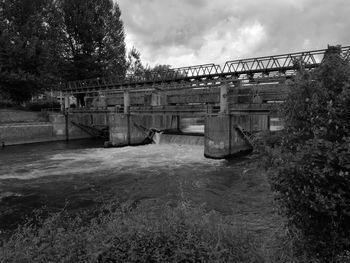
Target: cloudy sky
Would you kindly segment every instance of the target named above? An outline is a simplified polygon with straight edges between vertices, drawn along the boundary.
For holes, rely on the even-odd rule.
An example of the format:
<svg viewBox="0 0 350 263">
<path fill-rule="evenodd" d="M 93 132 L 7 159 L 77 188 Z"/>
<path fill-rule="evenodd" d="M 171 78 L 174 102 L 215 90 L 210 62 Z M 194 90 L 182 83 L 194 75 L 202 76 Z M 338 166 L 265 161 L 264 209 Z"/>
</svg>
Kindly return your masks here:
<svg viewBox="0 0 350 263">
<path fill-rule="evenodd" d="M 126 39 L 128 47 L 135 46 L 141 53 L 142 62 L 149 65 L 166 64 L 176 67 L 208 63 L 221 63 L 234 59 L 326 48 L 328 44 L 335 44 L 350 45 L 350 0 L 117 0 L 122 12 L 122 17 L 127 35 Z"/>
</svg>

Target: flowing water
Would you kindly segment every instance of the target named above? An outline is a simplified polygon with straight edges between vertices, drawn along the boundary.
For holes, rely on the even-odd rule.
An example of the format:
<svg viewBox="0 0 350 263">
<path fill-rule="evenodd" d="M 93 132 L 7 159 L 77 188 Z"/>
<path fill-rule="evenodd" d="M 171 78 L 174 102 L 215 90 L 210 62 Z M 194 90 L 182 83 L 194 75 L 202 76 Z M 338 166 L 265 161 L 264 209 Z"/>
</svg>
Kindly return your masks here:
<svg viewBox="0 0 350 263">
<path fill-rule="evenodd" d="M 242 158 L 231 161 L 206 159 L 203 155 L 204 150 L 201 137 L 176 139 L 175 136 L 162 140 L 168 142 L 135 147 L 113 148 L 102 148 L 103 142 L 96 140 L 70 141 L 70 143 L 60 142 L 15 146 L 0 148 L 0 230 L 12 229 L 22 222 L 24 217 L 32 214 L 34 209 L 45 207 L 50 212 L 58 211 L 65 207 L 71 210 L 87 209 L 98 206 L 103 201 L 115 199 L 132 204 L 146 200 L 159 200 L 170 203 L 181 201 L 190 201 L 199 205 L 205 204 L 210 208 L 225 214 L 232 214 L 232 206 L 229 199 L 235 198 L 232 194 L 231 187 L 239 181 L 244 172 L 244 165 L 249 161 L 249 157 Z"/>
</svg>

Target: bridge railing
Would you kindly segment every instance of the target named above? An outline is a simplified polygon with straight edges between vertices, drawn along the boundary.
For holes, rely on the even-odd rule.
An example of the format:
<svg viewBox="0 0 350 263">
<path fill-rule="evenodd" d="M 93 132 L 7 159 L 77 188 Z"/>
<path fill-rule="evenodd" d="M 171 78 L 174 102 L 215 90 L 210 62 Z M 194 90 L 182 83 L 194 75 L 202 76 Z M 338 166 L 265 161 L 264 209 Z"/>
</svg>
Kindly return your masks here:
<svg viewBox="0 0 350 263">
<path fill-rule="evenodd" d="M 283 55 L 263 57 L 249 59 L 237 60 L 230 61 L 226 62 L 222 72 L 234 75 L 238 77 L 242 74 L 252 74 L 259 73 L 268 74 L 273 71 L 277 71 L 285 74 L 287 70 L 291 70 L 296 69 L 298 64 L 302 64 L 309 68 L 315 67 L 321 62 L 323 57 L 324 51 L 318 51 L 314 52 L 310 52 L 289 54 Z"/>
<path fill-rule="evenodd" d="M 94 92 L 105 89 L 122 90 L 123 88 L 149 84 L 156 84 L 169 82 L 173 82 L 198 80 L 215 78 L 219 77 L 247 79 L 256 77 L 257 75 L 264 76 L 268 76 L 272 73 L 281 74 L 285 76 L 290 75 L 294 75 L 298 67 L 303 67 L 310 69 L 317 67 L 321 62 L 327 49 L 318 50 L 277 55 L 227 61 L 222 69 L 218 64 L 209 64 L 190 66 L 158 71 L 150 70 L 146 70 L 138 74 L 134 74 L 123 76 L 117 76 L 109 78 L 102 78 L 88 79 L 68 82 L 62 90 L 65 92 Z M 345 58 L 350 58 L 350 46 L 341 47 L 341 55 Z"/>
<path fill-rule="evenodd" d="M 203 65 L 197 65 L 193 66 L 176 68 L 165 70 L 147 70 L 139 76 L 131 75 L 128 78 L 129 84 L 141 82 L 161 82 L 181 80 L 209 76 L 217 75 L 221 73 L 221 69 L 219 65 L 211 64 L 205 64 Z"/>
<path fill-rule="evenodd" d="M 230 61 L 226 62 L 223 68 L 222 73 L 225 75 L 229 74 L 240 78 L 242 74 L 249 78 L 253 76 L 258 73 L 268 75 L 272 72 L 277 72 L 283 74 L 295 74 L 295 70 L 299 67 L 303 67 L 307 69 L 311 69 L 317 67 L 322 61 L 327 50 L 323 48 L 322 50 L 318 50 L 285 54 L 272 56 L 268 56 L 246 59 L 242 59 Z M 350 54 L 350 46 L 346 46 L 341 48 L 341 55 L 345 58 L 349 58 Z"/>
<path fill-rule="evenodd" d="M 147 70 L 136 75 L 134 74 L 128 74 L 124 77 L 101 78 L 89 79 L 74 81 L 67 82 L 66 87 L 62 89 L 66 91 L 81 90 L 95 89 L 101 87 L 114 88 L 114 89 L 119 87 L 133 85 L 152 83 L 161 83 L 171 81 L 176 81 L 196 79 L 204 78 L 209 76 L 212 77 L 220 75 L 222 71 L 220 65 L 209 64 L 200 65 L 177 68 L 166 70 Z"/>
</svg>

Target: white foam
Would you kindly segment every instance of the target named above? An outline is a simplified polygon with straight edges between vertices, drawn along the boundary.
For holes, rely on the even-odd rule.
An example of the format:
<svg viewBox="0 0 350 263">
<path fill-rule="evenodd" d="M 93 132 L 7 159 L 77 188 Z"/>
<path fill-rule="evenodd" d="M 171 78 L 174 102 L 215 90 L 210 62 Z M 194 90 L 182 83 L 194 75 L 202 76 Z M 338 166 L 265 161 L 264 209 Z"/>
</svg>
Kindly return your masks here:
<svg viewBox="0 0 350 263">
<path fill-rule="evenodd" d="M 221 161 L 206 159 L 203 154 L 203 146 L 193 145 L 181 145 L 171 144 L 157 145 L 156 144 L 143 146 L 118 148 L 103 148 L 65 151 L 61 153 L 47 156 L 46 158 L 33 162 L 20 165 L 20 164 L 9 165 L 1 169 L 0 180 L 11 179 L 27 180 L 51 176 L 81 175 L 94 173 L 94 176 L 98 176 L 104 172 L 116 174 L 121 171 L 130 173 L 141 174 L 145 171 L 151 171 L 155 173 L 160 169 L 164 169 L 171 170 L 185 165 L 185 167 L 199 165 L 213 167 L 221 164 Z"/>
</svg>

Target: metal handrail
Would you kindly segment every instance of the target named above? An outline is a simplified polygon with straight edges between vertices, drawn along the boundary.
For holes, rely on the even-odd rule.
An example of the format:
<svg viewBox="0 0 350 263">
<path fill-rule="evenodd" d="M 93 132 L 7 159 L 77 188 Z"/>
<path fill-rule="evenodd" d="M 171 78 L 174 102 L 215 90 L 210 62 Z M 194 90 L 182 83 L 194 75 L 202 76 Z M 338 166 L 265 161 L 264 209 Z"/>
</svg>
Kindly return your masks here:
<svg viewBox="0 0 350 263">
<path fill-rule="evenodd" d="M 194 80 L 213 79 L 220 77 L 225 78 L 229 77 L 238 78 L 254 78 L 255 75 L 266 76 L 272 73 L 276 73 L 284 75 L 294 75 L 299 65 L 307 69 L 312 69 L 317 67 L 322 61 L 325 53 L 328 49 L 320 49 L 311 51 L 298 52 L 286 54 L 251 58 L 234 60 L 226 62 L 222 69 L 220 65 L 214 64 L 207 64 L 184 67 L 155 71 L 146 70 L 141 74 L 134 75 L 118 76 L 111 78 L 100 78 L 80 80 L 67 82 L 64 88 L 62 88 L 63 91 L 72 92 L 84 91 L 88 92 L 103 89 L 123 90 L 126 87 L 149 84 L 157 84 L 167 82 L 178 82 L 185 81 L 190 82 Z M 341 54 L 343 58 L 350 58 L 350 46 L 341 47 Z"/>
</svg>

